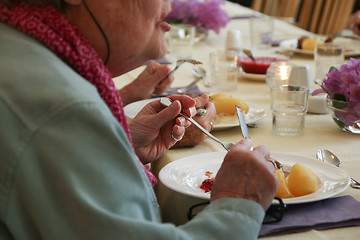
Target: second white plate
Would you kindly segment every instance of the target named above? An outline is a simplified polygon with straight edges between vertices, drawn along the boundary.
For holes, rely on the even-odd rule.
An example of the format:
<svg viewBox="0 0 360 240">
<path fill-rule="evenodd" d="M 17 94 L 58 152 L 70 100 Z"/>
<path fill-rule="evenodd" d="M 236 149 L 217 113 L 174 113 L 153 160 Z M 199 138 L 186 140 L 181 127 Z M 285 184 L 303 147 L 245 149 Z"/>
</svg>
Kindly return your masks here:
<svg viewBox="0 0 360 240">
<path fill-rule="evenodd" d="M 206 171 L 211 171 L 214 177 L 215 176 L 222 162 L 226 152 L 213 152 L 209 153 L 201 154 L 191 156 L 174 161 L 162 168 L 159 174 L 160 181 L 169 188 L 177 192 L 191 196 L 206 199 L 210 199 L 210 194 L 203 191 L 200 187 L 201 183 L 208 177 L 205 174 Z M 321 161 L 297 155 L 287 153 L 273 152 L 272 157 L 278 160 L 282 163 L 285 172 L 288 172 L 295 163 L 300 163 L 309 168 L 315 173 L 318 179 L 318 190 L 314 193 L 299 197 L 289 198 L 282 199 L 286 204 L 296 204 L 317 201 L 332 197 L 341 193 L 349 186 L 350 180 L 348 174 L 342 169 Z"/>
<path fill-rule="evenodd" d="M 266 74 L 256 74 L 246 73 L 242 71 L 239 72 L 239 77 L 242 78 L 254 81 L 258 81 L 263 82 L 266 80 Z"/>
<path fill-rule="evenodd" d="M 350 57 L 360 55 L 360 49 L 358 48 L 359 42 L 360 41 L 348 39 L 341 39 L 335 42 L 340 43 L 341 43 L 345 45 L 346 49 L 344 54 L 346 58 L 347 57 Z M 293 52 L 296 53 L 307 55 L 314 55 L 314 51 L 308 50 L 299 49 L 297 48 L 297 44 L 298 40 L 296 39 L 288 39 L 286 40 L 285 40 L 280 43 L 280 47 Z M 354 45 L 353 43 L 354 41 L 357 42 L 357 45 Z M 351 52 L 350 50 L 351 48 Z"/>
<path fill-rule="evenodd" d="M 266 113 L 264 109 L 259 105 L 253 103 L 247 102 L 249 106 L 249 111 L 245 116 L 246 123 L 254 123 L 265 117 Z M 124 108 L 125 114 L 128 118 L 133 119 L 144 106 L 148 103 L 156 100 L 160 98 L 152 98 L 131 103 Z M 230 122 L 222 123 L 224 124 L 219 124 L 215 123 L 214 126 L 213 130 L 220 130 L 234 127 L 239 126 L 238 120 L 235 116 Z"/>
</svg>

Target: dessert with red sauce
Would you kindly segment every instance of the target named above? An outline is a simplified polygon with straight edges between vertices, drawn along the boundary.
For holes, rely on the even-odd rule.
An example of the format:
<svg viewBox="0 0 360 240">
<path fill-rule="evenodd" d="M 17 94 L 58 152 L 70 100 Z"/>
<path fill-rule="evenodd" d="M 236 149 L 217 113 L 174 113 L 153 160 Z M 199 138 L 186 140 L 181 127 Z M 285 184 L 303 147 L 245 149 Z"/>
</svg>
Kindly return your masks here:
<svg viewBox="0 0 360 240">
<path fill-rule="evenodd" d="M 286 61 L 289 59 L 277 57 L 255 57 L 256 62 L 253 61 L 253 60 L 246 56 L 242 56 L 238 58 L 238 65 L 242 68 L 245 73 L 258 74 L 266 74 L 266 72 L 272 62 L 282 61 Z"/>
</svg>

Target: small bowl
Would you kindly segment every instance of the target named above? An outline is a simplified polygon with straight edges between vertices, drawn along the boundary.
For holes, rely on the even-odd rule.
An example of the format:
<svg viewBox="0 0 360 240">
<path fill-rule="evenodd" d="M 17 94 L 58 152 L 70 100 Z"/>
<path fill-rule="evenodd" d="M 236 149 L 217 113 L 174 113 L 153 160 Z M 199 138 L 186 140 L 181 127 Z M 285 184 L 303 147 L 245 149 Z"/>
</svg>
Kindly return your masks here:
<svg viewBox="0 0 360 240">
<path fill-rule="evenodd" d="M 288 58 L 272 57 L 255 57 L 256 62 L 255 62 L 248 57 L 246 56 L 240 56 L 238 59 L 237 63 L 242 69 L 245 73 L 260 74 L 265 74 L 271 63 L 279 61 L 288 61 Z"/>
</svg>

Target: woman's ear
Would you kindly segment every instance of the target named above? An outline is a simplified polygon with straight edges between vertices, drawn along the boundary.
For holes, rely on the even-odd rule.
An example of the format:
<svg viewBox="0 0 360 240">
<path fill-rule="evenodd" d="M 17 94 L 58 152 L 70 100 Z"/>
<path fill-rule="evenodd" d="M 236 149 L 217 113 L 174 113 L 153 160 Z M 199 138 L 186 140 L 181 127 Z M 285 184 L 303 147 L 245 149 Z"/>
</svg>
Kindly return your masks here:
<svg viewBox="0 0 360 240">
<path fill-rule="evenodd" d="M 77 5 L 82 4 L 83 0 L 64 0 L 65 3 L 69 5 Z"/>
</svg>

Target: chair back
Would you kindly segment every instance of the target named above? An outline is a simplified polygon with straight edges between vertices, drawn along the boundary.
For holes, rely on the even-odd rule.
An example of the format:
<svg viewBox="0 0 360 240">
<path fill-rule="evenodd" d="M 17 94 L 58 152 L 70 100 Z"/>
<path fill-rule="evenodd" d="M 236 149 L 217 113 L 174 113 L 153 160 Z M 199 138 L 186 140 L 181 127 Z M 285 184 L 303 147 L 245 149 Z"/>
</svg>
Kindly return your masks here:
<svg viewBox="0 0 360 240">
<path fill-rule="evenodd" d="M 299 11 L 298 18 L 298 25 L 299 27 L 318 34 L 326 34 L 335 33 L 345 28 L 347 22 L 351 14 L 353 7 L 355 3 L 355 0 L 303 0 Z"/>
<path fill-rule="evenodd" d="M 292 22 L 301 28 L 319 34 L 326 34 L 335 33 L 343 29 L 344 29 L 353 9 L 356 0 L 253 0 L 252 9 L 258 11 L 267 15 L 272 16 Z"/>
<path fill-rule="evenodd" d="M 252 9 L 258 11 L 267 15 L 271 16 L 288 21 L 294 23 L 296 19 L 299 9 L 300 3 L 301 5 L 301 0 L 253 0 L 252 7 Z"/>
</svg>

